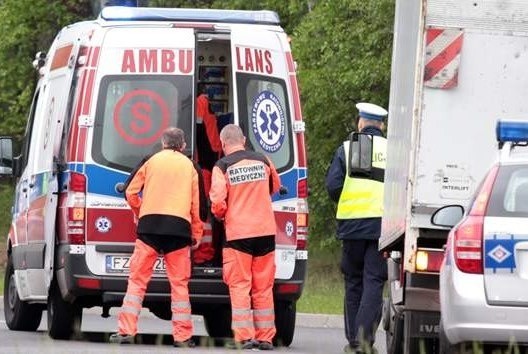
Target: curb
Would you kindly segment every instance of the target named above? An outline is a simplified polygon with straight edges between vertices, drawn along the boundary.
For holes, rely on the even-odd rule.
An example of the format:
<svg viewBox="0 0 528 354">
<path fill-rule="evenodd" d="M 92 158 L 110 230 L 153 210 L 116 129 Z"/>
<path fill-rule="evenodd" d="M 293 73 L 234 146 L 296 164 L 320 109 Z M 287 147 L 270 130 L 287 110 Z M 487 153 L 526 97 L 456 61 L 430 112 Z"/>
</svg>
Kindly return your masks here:
<svg viewBox="0 0 528 354">
<path fill-rule="evenodd" d="M 308 328 L 344 328 L 344 316 L 342 315 L 321 314 L 303 313 L 297 313 L 296 318 L 296 326 Z M 85 308 L 84 313 L 96 314 L 100 315 L 102 311 L 102 307 L 93 307 L 91 308 Z M 158 318 L 147 309 L 141 311 L 141 316 L 154 318 Z M 4 305 L 3 296 L 0 296 L 0 310 L 3 310 Z M 118 307 L 113 307 L 110 312 L 111 315 L 116 315 Z M 203 321 L 201 316 L 193 316 L 194 320 Z"/>
</svg>

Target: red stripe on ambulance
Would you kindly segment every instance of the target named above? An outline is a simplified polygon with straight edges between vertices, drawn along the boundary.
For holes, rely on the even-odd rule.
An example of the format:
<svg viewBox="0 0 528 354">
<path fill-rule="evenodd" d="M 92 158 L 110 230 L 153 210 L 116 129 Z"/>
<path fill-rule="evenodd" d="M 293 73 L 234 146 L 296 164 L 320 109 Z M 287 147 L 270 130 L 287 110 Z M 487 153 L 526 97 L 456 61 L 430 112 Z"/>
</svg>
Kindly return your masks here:
<svg viewBox="0 0 528 354">
<path fill-rule="evenodd" d="M 85 88 L 87 74 L 86 70 L 82 70 L 80 74 L 80 84 L 77 89 L 78 93 L 76 95 L 75 110 L 72 125 L 73 129 L 69 139 L 68 146 L 69 146 L 68 157 L 69 161 L 77 161 L 76 154 L 78 143 L 78 128 L 77 130 L 78 122 L 78 118 L 82 111 L 83 98 L 84 86 Z"/>
<path fill-rule="evenodd" d="M 302 121 L 302 113 L 298 85 L 293 58 L 290 52 L 286 52 L 286 60 L 288 68 L 289 74 L 289 80 L 291 88 L 291 96 L 293 101 L 295 120 Z M 304 133 L 297 133 L 297 141 L 298 161 L 299 167 L 306 167 L 306 161 L 305 144 Z"/>
<path fill-rule="evenodd" d="M 98 63 L 99 59 L 100 49 L 100 47 L 94 47 L 93 50 L 92 56 L 90 64 L 91 67 L 96 67 Z"/>
</svg>

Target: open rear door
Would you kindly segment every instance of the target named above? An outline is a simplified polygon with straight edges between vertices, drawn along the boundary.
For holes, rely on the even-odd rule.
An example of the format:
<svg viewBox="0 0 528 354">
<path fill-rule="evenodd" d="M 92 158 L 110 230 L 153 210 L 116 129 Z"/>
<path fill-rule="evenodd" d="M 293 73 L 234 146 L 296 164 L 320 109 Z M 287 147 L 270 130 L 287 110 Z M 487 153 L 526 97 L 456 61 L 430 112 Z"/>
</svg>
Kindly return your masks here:
<svg viewBox="0 0 528 354">
<path fill-rule="evenodd" d="M 273 202 L 277 227 L 276 236 L 276 279 L 290 279 L 294 273 L 296 258 L 296 239 L 294 235 L 297 217 L 295 211 L 297 207 L 296 190 L 297 176 L 292 123 L 292 105 L 288 89 L 286 57 L 279 34 L 273 31 L 255 28 L 250 31 L 245 27 L 232 26 L 231 47 L 233 62 L 233 74 L 235 105 L 235 121 L 242 129 L 247 138 L 247 143 L 252 150 L 263 153 L 270 158 L 278 171 L 283 185 L 292 185 L 287 195 L 274 197 Z"/>
<path fill-rule="evenodd" d="M 70 95 L 64 94 L 70 92 L 79 48 L 79 39 L 60 44 L 56 48 L 51 50 L 49 73 L 41 91 L 44 109 L 40 110 L 35 118 L 29 156 L 28 171 L 30 193 L 29 194 L 29 207 L 27 217 L 28 251 L 24 253 L 26 259 L 27 269 L 28 300 L 45 300 L 48 295 L 48 289 L 53 276 L 53 265 L 54 251 L 56 239 L 55 226 L 58 196 L 57 164 L 61 143 L 64 123 L 67 119 Z"/>
</svg>

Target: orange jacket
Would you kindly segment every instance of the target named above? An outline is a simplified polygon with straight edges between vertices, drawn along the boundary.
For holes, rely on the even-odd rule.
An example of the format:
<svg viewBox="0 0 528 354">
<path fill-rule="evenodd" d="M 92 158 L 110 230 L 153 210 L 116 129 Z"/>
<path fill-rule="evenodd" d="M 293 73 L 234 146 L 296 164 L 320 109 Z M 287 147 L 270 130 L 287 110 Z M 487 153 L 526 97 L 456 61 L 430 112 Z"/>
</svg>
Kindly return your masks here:
<svg viewBox="0 0 528 354">
<path fill-rule="evenodd" d="M 262 154 L 244 150 L 243 146 L 236 146 L 229 154 L 218 161 L 213 169 L 212 176 L 212 184 L 210 192 L 211 209 L 216 218 L 225 218 L 226 238 L 229 241 L 253 237 L 275 235 L 276 231 L 275 217 L 272 208 L 271 195 L 278 191 L 280 187 L 280 179 L 271 161 Z"/>
<path fill-rule="evenodd" d="M 181 153 L 170 149 L 165 149 L 155 154 L 142 165 L 132 179 L 126 190 L 126 198 L 134 213 L 139 217 L 138 226 L 138 233 L 169 234 L 184 236 L 191 236 L 199 241 L 202 236 L 202 224 L 199 213 L 199 178 L 191 160 Z"/>
<path fill-rule="evenodd" d="M 209 100 L 206 94 L 200 94 L 197 99 L 197 119 L 203 121 L 208 139 L 212 150 L 215 152 L 219 153 L 222 151 L 222 147 L 219 135 L 216 116 L 210 112 L 209 105 Z"/>
</svg>

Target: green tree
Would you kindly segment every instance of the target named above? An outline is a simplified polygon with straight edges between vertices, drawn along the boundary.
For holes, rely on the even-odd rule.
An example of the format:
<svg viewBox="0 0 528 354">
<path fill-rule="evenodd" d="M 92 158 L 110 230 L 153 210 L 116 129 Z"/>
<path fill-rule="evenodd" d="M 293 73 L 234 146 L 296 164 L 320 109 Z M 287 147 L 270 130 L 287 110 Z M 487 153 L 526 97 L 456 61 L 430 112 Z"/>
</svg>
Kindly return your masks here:
<svg viewBox="0 0 528 354">
<path fill-rule="evenodd" d="M 0 43 L 0 102 L 0 134 L 21 135 L 23 132 L 37 77 L 37 73 L 31 65 L 36 52 L 47 50 L 59 30 L 66 24 L 91 16 L 91 6 L 89 0 L 2 0 L 0 4 L 0 32 L 2 36 Z"/>
<path fill-rule="evenodd" d="M 292 47 L 298 64 L 303 112 L 307 126 L 307 142 L 308 150 L 311 222 L 311 239 L 323 245 L 333 242 L 334 227 L 331 221 L 335 219 L 335 207 L 328 197 L 324 185 L 325 174 L 335 150 L 355 127 L 355 118 L 357 114 L 355 104 L 364 100 L 388 107 L 393 22 L 394 0 L 320 0 L 311 13 L 306 16 L 294 32 Z"/>
<path fill-rule="evenodd" d="M 291 33 L 301 20 L 304 15 L 311 9 L 315 0 L 291 0 L 289 1 L 279 0 L 194 0 L 150 0 L 149 7 L 161 7 L 206 8 L 227 9 L 250 10 L 271 10 L 277 12 L 281 19 L 281 23 L 287 33 Z"/>
</svg>

